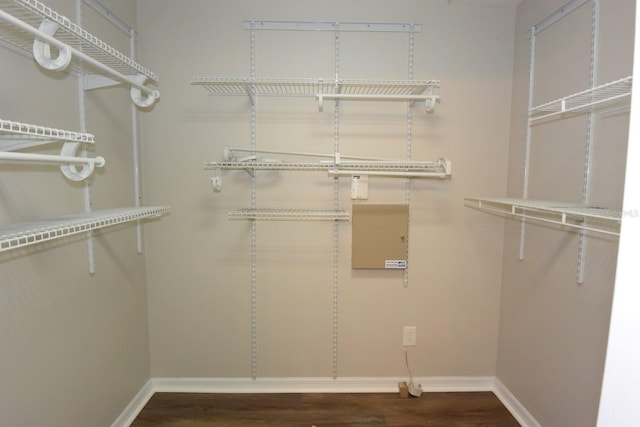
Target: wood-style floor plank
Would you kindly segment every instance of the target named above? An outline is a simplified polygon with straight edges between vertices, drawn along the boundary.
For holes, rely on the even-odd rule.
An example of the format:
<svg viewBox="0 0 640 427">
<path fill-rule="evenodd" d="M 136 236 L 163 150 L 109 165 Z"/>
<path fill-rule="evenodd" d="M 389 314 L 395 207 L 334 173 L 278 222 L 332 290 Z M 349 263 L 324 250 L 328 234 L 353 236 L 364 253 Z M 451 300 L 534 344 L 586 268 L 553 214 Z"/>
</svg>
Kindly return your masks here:
<svg viewBox="0 0 640 427">
<path fill-rule="evenodd" d="M 462 392 L 458 393 L 425 393 L 419 398 L 402 399 L 395 393 L 370 394 L 366 393 L 344 394 L 317 393 L 303 394 L 238 394 L 156 393 L 130 426 L 134 427 L 158 426 L 175 427 L 234 426 L 304 426 L 309 427 L 344 426 L 451 427 L 519 427 L 518 423 L 492 392 Z"/>
</svg>

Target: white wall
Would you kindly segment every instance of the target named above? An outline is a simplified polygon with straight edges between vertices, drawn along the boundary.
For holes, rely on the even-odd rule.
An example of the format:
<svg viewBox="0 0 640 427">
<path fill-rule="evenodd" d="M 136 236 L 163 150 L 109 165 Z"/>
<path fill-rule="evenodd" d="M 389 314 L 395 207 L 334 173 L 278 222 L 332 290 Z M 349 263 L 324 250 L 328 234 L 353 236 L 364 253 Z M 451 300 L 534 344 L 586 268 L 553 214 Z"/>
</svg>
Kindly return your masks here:
<svg viewBox="0 0 640 427">
<path fill-rule="evenodd" d="M 505 231 L 504 260 L 497 376 L 543 426 L 595 425 L 601 386 L 615 272 L 618 238 L 593 235 L 588 236 L 584 285 L 577 285 L 578 233 L 529 222 L 527 226 L 524 260 L 518 261 L 519 221 L 507 221 Z M 591 22 L 591 1 L 537 36 L 534 105 L 587 88 Z M 533 128 L 529 198 L 580 202 L 584 167 L 585 116 Z M 560 0 L 532 1 L 525 0 L 517 7 L 514 75 L 508 195 L 522 197 L 525 134 L 529 63 L 529 28 L 564 4 Z M 596 124 L 589 200 L 595 205 L 621 209 L 629 119 L 628 112 L 601 115 Z M 633 2 L 601 2 L 598 81 L 605 83 L 631 74 L 633 36 Z"/>
<path fill-rule="evenodd" d="M 433 159 L 444 156 L 453 161 L 454 175 L 451 181 L 412 181 L 410 248 L 410 284 L 404 289 L 401 272 L 350 270 L 350 222 L 339 225 L 338 377 L 406 377 L 401 335 L 403 325 L 417 325 L 418 344 L 409 354 L 414 376 L 490 376 L 495 374 L 504 221 L 464 207 L 463 196 L 506 193 L 508 130 L 510 114 L 514 8 L 493 2 L 397 1 L 350 1 L 298 2 L 290 0 L 247 1 L 140 1 L 138 11 L 142 60 L 160 74 L 162 97 L 152 114 L 143 116 L 144 184 L 149 203 L 168 203 L 173 214 L 149 230 L 147 258 L 152 377 L 251 377 L 251 331 L 250 222 L 227 220 L 227 211 L 250 205 L 250 182 L 245 172 L 225 172 L 223 192 L 214 195 L 201 162 L 221 159 L 224 145 L 249 146 L 249 100 L 209 97 L 202 88 L 189 86 L 189 78 L 199 76 L 249 76 L 249 33 L 241 27 L 244 19 L 322 21 L 419 22 L 425 29 L 415 37 L 415 79 L 441 79 L 442 103 L 431 117 L 418 107 L 414 108 L 413 159 Z M 257 223 L 257 377 L 331 377 L 332 371 L 332 224 L 303 222 Z M 262 99 L 258 101 L 257 143 L 259 147 L 329 152 L 333 150 L 333 108 L 318 113 L 313 99 Z M 334 41 L 332 33 L 257 33 L 257 74 L 262 77 L 333 77 Z M 342 153 L 403 158 L 406 129 L 405 105 L 349 103 L 341 104 L 340 144 Z M 344 78 L 407 79 L 407 36 L 398 34 L 344 34 L 341 38 L 340 76 Z M 258 173 L 257 206 L 332 208 L 332 181 L 323 173 Z M 371 179 L 369 203 L 403 203 L 405 194 L 402 181 Z M 339 204 L 350 212 L 348 181 L 342 180 Z"/>
<path fill-rule="evenodd" d="M 406 376 L 401 339 L 402 325 L 417 325 L 419 344 L 408 353 L 414 376 L 497 376 L 544 426 L 594 425 L 601 382 L 616 258 L 617 239 L 590 237 L 585 285 L 575 285 L 576 233 L 528 224 L 525 260 L 517 261 L 518 225 L 463 207 L 463 196 L 521 194 L 528 63 L 527 29 L 564 2 L 524 0 L 517 10 L 500 2 L 432 1 L 369 2 L 337 1 L 301 5 L 293 0 L 176 2 L 143 0 L 136 3 L 106 2 L 120 15 L 139 26 L 141 62 L 160 74 L 162 98 L 153 110 L 142 115 L 145 204 L 171 204 L 173 215 L 147 227 L 146 272 L 143 257 L 135 253 L 135 234 L 130 226 L 102 232 L 96 238 L 96 275 L 87 274 L 86 242 L 80 236 L 0 255 L 1 422 L 13 425 L 109 425 L 149 377 L 246 377 L 251 376 L 249 223 L 227 221 L 227 211 L 249 205 L 249 180 L 244 172 L 225 172 L 223 192 L 214 195 L 201 162 L 221 159 L 223 145 L 249 146 L 248 100 L 212 97 L 187 82 L 193 76 L 247 76 L 249 72 L 249 36 L 242 28 L 243 19 L 333 21 L 412 21 L 424 24 L 424 31 L 415 37 L 415 79 L 441 79 L 442 102 L 432 117 L 414 108 L 413 159 L 432 159 L 443 155 L 454 162 L 452 181 L 412 181 L 409 288 L 403 287 L 400 273 L 350 270 L 350 223 L 339 225 L 338 376 Z M 332 373 L 332 232 L 330 223 L 258 223 L 258 377 L 330 377 Z M 74 130 L 79 127 L 75 76 L 43 73 L 29 57 L 2 48 L 0 93 L 0 117 Z M 129 95 L 123 87 L 88 94 L 88 129 L 98 140 L 96 152 L 109 162 L 91 181 L 94 209 L 132 205 Z M 82 188 L 65 180 L 55 168 L 0 164 L 0 221 L 4 223 L 82 211 Z M 312 100 L 259 99 L 257 140 L 259 147 L 331 152 L 333 148 L 333 109 L 318 113 Z M 334 40 L 331 33 L 258 33 L 257 72 L 264 77 L 332 77 Z M 342 153 L 404 157 L 405 106 L 341 103 L 340 145 Z M 406 34 L 342 34 L 340 72 L 342 78 L 405 79 L 408 73 Z M 628 118 L 622 113 L 598 121 L 591 200 L 612 207 L 621 205 Z M 531 196 L 579 200 L 583 141 L 557 152 L 552 145 L 539 144 L 533 155 Z M 332 181 L 322 173 L 259 173 L 258 206 L 332 207 Z M 631 74 L 633 2 L 603 2 L 599 78 L 602 82 Z M 542 61 L 536 98 L 583 88 L 584 12 L 567 25 L 579 46 L 556 44 L 550 35 L 546 46 L 564 62 Z M 370 203 L 402 203 L 404 198 L 403 182 L 371 179 Z M 86 11 L 90 31 L 126 52 L 127 40 Z M 75 16 L 72 0 L 47 3 L 67 16 Z M 340 205 L 350 212 L 349 187 L 345 179 L 340 186 Z M 579 125 L 567 125 L 570 136 L 580 135 Z"/>
<path fill-rule="evenodd" d="M 82 235 L 0 254 L 0 415 L 0 424 L 9 426 L 109 426 L 149 378 L 149 364 L 144 257 L 136 253 L 135 229 L 131 226 L 121 226 L 95 233 L 95 275 L 89 275 L 86 241 Z M 12 51 L 2 46 L 0 50 L 0 118 L 70 130 L 80 130 L 76 77 L 72 74 L 43 72 L 30 56 Z M 96 136 L 95 154 L 105 156 L 107 163 L 91 180 L 91 192 L 94 209 L 133 206 L 130 109 L 128 89 L 118 87 L 87 94 L 87 130 Z M 84 211 L 82 186 L 66 180 L 55 166 L 14 165 L 3 162 L 0 166 L 0 223 L 5 224 Z M 128 40 L 118 32 L 101 23 L 93 10 L 83 7 L 88 30 L 124 52 L 128 52 Z M 136 19 L 135 3 L 106 2 L 115 12 L 133 24 Z M 75 17 L 75 2 L 71 0 L 46 2 L 55 10 L 71 18 Z"/>
</svg>

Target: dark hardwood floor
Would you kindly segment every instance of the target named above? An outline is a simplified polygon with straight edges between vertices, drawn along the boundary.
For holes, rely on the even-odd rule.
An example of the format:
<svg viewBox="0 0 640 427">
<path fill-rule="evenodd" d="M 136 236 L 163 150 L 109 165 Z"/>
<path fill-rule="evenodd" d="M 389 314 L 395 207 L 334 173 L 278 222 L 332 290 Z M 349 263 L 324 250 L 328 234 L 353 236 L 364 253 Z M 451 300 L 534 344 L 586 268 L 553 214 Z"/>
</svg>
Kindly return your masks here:
<svg viewBox="0 0 640 427">
<path fill-rule="evenodd" d="M 518 423 L 492 392 L 460 392 L 456 393 L 425 393 L 419 398 L 400 398 L 397 393 L 365 394 L 336 394 L 322 393 L 300 394 L 210 394 L 188 393 L 155 393 L 131 426 L 135 427 L 156 426 L 184 427 L 213 426 L 383 426 L 404 426 L 455 427 L 470 426 L 519 427 Z"/>
</svg>

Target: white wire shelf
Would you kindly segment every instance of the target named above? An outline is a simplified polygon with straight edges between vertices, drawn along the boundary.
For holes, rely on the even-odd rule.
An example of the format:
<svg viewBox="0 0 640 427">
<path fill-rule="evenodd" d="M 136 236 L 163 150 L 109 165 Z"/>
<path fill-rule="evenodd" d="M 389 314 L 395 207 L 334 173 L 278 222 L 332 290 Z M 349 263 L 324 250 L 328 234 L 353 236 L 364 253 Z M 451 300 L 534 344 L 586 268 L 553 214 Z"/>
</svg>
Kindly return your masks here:
<svg viewBox="0 0 640 427">
<path fill-rule="evenodd" d="M 0 225 L 0 252 L 36 244 L 43 242 L 128 222 L 156 218 L 170 213 L 169 207 L 161 206 L 154 207 L 130 208 L 115 209 L 75 214 L 54 218 L 16 224 Z"/>
<path fill-rule="evenodd" d="M 258 209 L 253 209 L 247 208 L 245 209 L 240 209 L 229 212 L 228 218 L 232 220 L 255 220 L 288 221 L 349 221 L 349 216 L 348 212 L 341 210 L 320 210 L 298 209 L 270 209 L 266 208 Z"/>
<path fill-rule="evenodd" d="M 224 152 L 224 161 L 220 162 L 213 161 L 204 163 L 204 169 L 216 171 L 212 181 L 215 191 L 220 191 L 222 187 L 222 170 L 244 170 L 253 175 L 256 170 L 282 171 L 325 171 L 331 176 L 337 177 L 342 176 L 364 175 L 409 178 L 426 178 L 445 179 L 451 176 L 451 162 L 443 158 L 432 161 L 393 160 L 349 155 L 318 153 L 241 148 L 226 146 Z M 281 155 L 297 157 L 311 157 L 325 159 L 318 161 L 286 161 L 279 159 L 267 159 L 258 157 L 256 153 Z M 247 153 L 244 157 L 239 157 L 243 153 Z"/>
<path fill-rule="evenodd" d="M 270 170 L 293 171 L 327 171 L 330 175 L 353 174 L 363 174 L 374 175 L 378 174 L 402 177 L 417 177 L 446 178 L 451 176 L 450 163 L 443 159 L 434 161 L 414 162 L 356 161 L 344 161 L 337 165 L 332 162 L 304 162 L 246 161 L 204 162 L 204 169 L 209 170 Z"/>
<path fill-rule="evenodd" d="M 529 122 L 532 124 L 560 116 L 569 115 L 576 115 L 592 111 L 604 111 L 617 108 L 629 107 L 630 103 L 632 83 L 632 77 L 630 76 L 614 81 L 580 92 L 531 108 L 529 112 Z"/>
<path fill-rule="evenodd" d="M 13 139 L 17 137 L 27 140 L 51 140 L 88 143 L 94 144 L 95 140 L 94 135 L 87 133 L 76 132 L 48 127 L 25 123 L 12 121 L 0 118 L 0 141 L 8 139 Z M 0 145 L 0 149 L 4 148 Z"/>
<path fill-rule="evenodd" d="M 489 212 L 514 216 L 545 222 L 612 235 L 619 235 L 619 231 L 614 229 L 621 223 L 622 213 L 613 209 L 583 205 L 581 204 L 552 201 L 506 198 L 465 198 L 465 201 L 473 202 L 478 209 Z"/>
<path fill-rule="evenodd" d="M 265 78 L 257 79 L 238 77 L 195 77 L 190 80 L 192 85 L 202 86 L 213 95 L 220 96 L 248 96 L 254 104 L 256 95 L 267 96 L 292 97 L 316 97 L 320 108 L 322 112 L 323 100 L 328 99 L 398 101 L 417 102 L 421 101 L 426 103 L 427 111 L 431 112 L 440 98 L 433 90 L 441 85 L 439 80 L 363 80 L 349 79 L 334 81 L 325 79 L 301 78 Z"/>
<path fill-rule="evenodd" d="M 117 82 L 129 84 L 132 88 L 132 97 L 137 104 L 144 107 L 149 105 L 157 99 L 159 92 L 143 85 L 149 81 L 157 83 L 157 75 L 75 24 L 69 19 L 36 0 L 0 0 L 0 39 L 31 53 L 39 64 L 45 68 L 53 70 L 62 70 L 70 66 L 78 73 L 87 74 L 97 73 Z M 141 97 L 140 92 L 144 93 L 146 97 Z M 59 55 L 54 58 L 54 51 Z"/>
</svg>

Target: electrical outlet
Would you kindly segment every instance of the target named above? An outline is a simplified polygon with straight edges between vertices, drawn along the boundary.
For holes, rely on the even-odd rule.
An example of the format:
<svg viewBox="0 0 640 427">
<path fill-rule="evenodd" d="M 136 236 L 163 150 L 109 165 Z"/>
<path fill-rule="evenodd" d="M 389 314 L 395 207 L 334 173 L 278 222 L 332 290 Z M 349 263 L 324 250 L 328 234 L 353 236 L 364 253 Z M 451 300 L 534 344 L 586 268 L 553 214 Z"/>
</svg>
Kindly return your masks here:
<svg viewBox="0 0 640 427">
<path fill-rule="evenodd" d="M 415 346 L 416 344 L 417 338 L 417 334 L 416 327 L 414 326 L 405 326 L 403 329 L 403 346 Z"/>
</svg>

